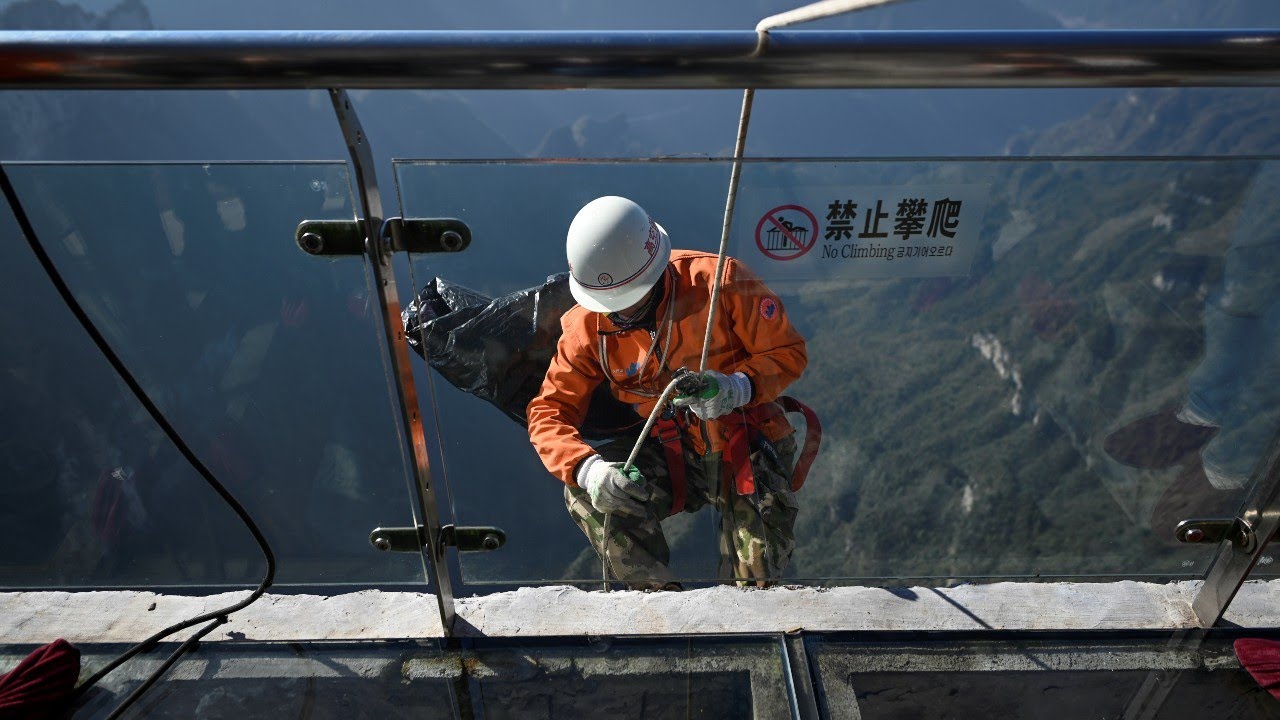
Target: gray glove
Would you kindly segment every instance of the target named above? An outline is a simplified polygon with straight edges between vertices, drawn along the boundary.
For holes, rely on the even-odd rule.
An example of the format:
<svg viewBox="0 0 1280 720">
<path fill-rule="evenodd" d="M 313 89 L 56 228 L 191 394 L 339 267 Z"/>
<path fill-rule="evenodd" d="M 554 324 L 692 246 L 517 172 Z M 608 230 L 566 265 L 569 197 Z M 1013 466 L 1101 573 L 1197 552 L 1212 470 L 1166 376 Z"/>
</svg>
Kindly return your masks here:
<svg viewBox="0 0 1280 720">
<path fill-rule="evenodd" d="M 604 461 L 600 455 L 593 455 L 582 462 L 576 475 L 577 484 L 587 492 L 593 505 L 604 514 L 637 515 L 644 515 L 643 502 L 648 501 L 648 489 L 642 474 L 635 468 L 631 468 L 625 474 L 620 470 L 622 463 L 611 463 Z"/>
<path fill-rule="evenodd" d="M 672 401 L 676 406 L 688 406 L 696 416 L 703 420 L 718 418 L 750 402 L 752 396 L 751 383 L 744 373 L 738 371 L 729 376 L 713 370 L 707 370 L 699 373 L 704 383 L 703 390 L 696 395 L 686 395 L 678 396 Z"/>
</svg>

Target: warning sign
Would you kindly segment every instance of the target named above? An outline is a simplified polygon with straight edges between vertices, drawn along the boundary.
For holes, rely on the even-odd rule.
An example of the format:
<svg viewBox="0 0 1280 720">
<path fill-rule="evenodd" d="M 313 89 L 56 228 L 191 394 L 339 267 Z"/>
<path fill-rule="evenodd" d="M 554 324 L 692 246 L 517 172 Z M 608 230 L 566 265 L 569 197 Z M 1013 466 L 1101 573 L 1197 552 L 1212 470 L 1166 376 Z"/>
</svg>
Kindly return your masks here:
<svg viewBox="0 0 1280 720">
<path fill-rule="evenodd" d="M 769 280 L 822 280 L 954 276 L 967 276 L 978 247 L 989 191 L 986 184 L 956 185 L 850 186 L 828 185 L 744 188 L 737 206 L 748 217 L 759 217 L 752 236 L 738 235 L 738 255 Z"/>
<path fill-rule="evenodd" d="M 778 261 L 787 261 L 794 260 L 806 254 L 816 243 L 818 235 L 818 223 L 816 217 L 804 207 L 799 205 L 790 204 L 776 207 L 764 214 L 756 226 L 755 239 L 758 249 L 766 256 Z"/>
</svg>

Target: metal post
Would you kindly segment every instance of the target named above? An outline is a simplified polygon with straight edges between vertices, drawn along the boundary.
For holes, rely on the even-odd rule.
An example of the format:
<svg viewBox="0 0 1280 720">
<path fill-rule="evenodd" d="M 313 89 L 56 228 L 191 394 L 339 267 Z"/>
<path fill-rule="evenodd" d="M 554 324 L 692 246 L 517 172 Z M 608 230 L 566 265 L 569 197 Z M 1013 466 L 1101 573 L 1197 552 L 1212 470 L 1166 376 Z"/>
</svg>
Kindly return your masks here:
<svg viewBox="0 0 1280 720">
<path fill-rule="evenodd" d="M 435 585 L 443 631 L 446 636 L 452 636 L 455 612 L 452 582 L 445 558 L 434 486 L 431 481 L 427 448 L 401 317 L 401 309 L 391 262 L 392 254 L 388 243 L 383 242 L 381 228 L 384 217 L 371 148 L 347 93 L 340 89 L 330 89 L 330 96 L 350 154 L 364 217 L 366 252 L 379 302 L 391 366 L 393 383 L 399 406 L 406 444 L 413 470 L 413 490 L 423 515 L 421 523 L 425 528 L 424 554 L 429 578 Z"/>
<path fill-rule="evenodd" d="M 1200 628 L 1175 633 L 1167 645 L 1170 650 L 1195 650 L 1202 644 L 1207 629 L 1216 625 L 1258 560 L 1269 539 L 1275 535 L 1280 524 L 1280 442 L 1273 441 L 1262 465 L 1263 471 L 1242 506 L 1240 517 L 1249 529 L 1248 541 L 1242 545 L 1232 537 L 1226 537 L 1220 543 L 1218 553 L 1192 603 L 1192 609 L 1200 623 Z M 1127 705 L 1123 720 L 1146 720 L 1157 717 L 1182 674 L 1181 669 L 1152 670 Z"/>
<path fill-rule="evenodd" d="M 1273 441 L 1261 466 L 1262 470 L 1242 506 L 1239 517 L 1248 527 L 1252 534 L 1250 541 L 1242 546 L 1228 538 L 1220 543 L 1218 553 L 1192 603 L 1192 608 L 1203 627 L 1212 627 L 1220 620 L 1227 607 L 1259 559 L 1269 540 L 1275 536 L 1280 526 L 1280 442 Z"/>
<path fill-rule="evenodd" d="M 803 633 L 789 634 L 784 633 L 777 638 L 782 657 L 783 673 L 787 688 L 790 709 L 793 720 L 818 720 L 821 716 L 818 707 L 810 662 Z"/>
</svg>

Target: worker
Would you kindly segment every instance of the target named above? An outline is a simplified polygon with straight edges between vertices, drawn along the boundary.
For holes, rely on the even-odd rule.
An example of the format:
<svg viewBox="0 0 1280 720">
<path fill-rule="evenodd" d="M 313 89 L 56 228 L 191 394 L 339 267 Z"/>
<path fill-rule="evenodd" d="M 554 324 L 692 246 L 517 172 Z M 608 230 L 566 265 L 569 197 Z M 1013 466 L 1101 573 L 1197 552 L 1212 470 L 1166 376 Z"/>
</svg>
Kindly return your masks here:
<svg viewBox="0 0 1280 720">
<path fill-rule="evenodd" d="M 548 470 L 563 482 L 567 509 L 614 577 L 636 590 L 681 589 L 669 567 L 670 551 L 660 523 L 663 518 L 711 505 L 721 513 L 720 576 L 763 585 L 783 574 L 795 546 L 794 524 L 798 509 L 793 490 L 794 431 L 776 398 L 803 372 L 807 361 L 805 342 L 789 320 L 780 298 L 740 261 L 726 257 L 705 369 L 697 375 L 700 392 L 677 396 L 642 447 L 634 468 L 622 468 L 636 438 L 589 446 L 578 431 L 594 389 L 606 382 L 613 395 L 646 418 L 679 369 L 699 369 L 718 260 L 716 254 L 672 249 L 666 231 L 632 200 L 610 195 L 591 201 L 577 213 L 566 234 L 570 289 L 577 305 L 562 316 L 562 334 L 542 386 L 526 410 L 530 439 Z"/>
</svg>

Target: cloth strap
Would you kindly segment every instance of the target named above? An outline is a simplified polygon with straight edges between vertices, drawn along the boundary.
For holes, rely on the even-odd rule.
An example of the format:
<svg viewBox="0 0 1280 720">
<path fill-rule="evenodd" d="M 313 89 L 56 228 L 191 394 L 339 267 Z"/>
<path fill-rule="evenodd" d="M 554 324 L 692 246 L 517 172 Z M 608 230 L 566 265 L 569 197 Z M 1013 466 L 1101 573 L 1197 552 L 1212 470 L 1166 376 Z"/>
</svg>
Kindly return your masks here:
<svg viewBox="0 0 1280 720">
<path fill-rule="evenodd" d="M 805 419 L 806 427 L 805 438 L 791 475 L 791 491 L 798 491 L 803 485 L 820 449 L 822 437 L 821 423 L 815 411 L 795 398 L 783 395 L 774 402 L 758 405 L 741 412 L 735 412 L 718 419 L 729 427 L 729 432 L 723 453 L 724 463 L 738 495 L 753 495 L 756 491 L 754 474 L 750 459 L 751 445 L 760 440 L 758 427 L 766 421 L 789 412 L 800 413 Z M 673 501 L 670 516 L 682 512 L 686 504 L 687 492 L 687 472 L 681 442 L 684 427 L 677 419 L 663 417 L 656 422 L 651 435 L 662 445 L 672 486 Z"/>
<path fill-rule="evenodd" d="M 683 454 L 682 441 L 683 429 L 675 418 L 659 418 L 651 434 L 662 446 L 672 487 L 672 506 L 668 516 L 676 515 L 685 509 L 687 494 L 687 470 Z"/>
<path fill-rule="evenodd" d="M 724 457 L 738 495 L 750 495 L 756 492 L 755 479 L 750 460 L 751 445 L 759 439 L 759 427 L 764 421 L 781 415 L 786 412 L 798 412 L 804 416 L 806 423 L 805 441 L 800 451 L 791 479 L 791 491 L 798 491 L 803 485 L 820 448 L 822 433 L 820 420 L 814 411 L 795 398 L 783 396 L 773 403 L 767 403 L 755 406 L 742 413 L 733 413 L 719 420 L 729 425 L 729 434 L 724 452 Z"/>
</svg>

